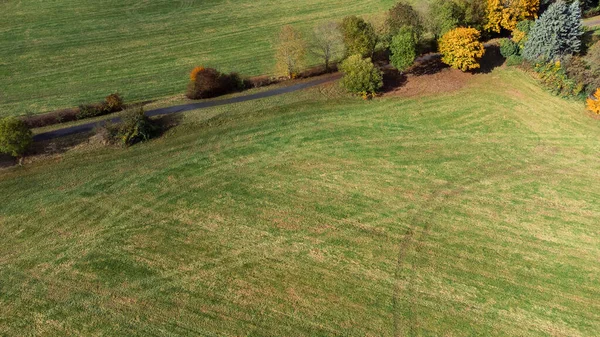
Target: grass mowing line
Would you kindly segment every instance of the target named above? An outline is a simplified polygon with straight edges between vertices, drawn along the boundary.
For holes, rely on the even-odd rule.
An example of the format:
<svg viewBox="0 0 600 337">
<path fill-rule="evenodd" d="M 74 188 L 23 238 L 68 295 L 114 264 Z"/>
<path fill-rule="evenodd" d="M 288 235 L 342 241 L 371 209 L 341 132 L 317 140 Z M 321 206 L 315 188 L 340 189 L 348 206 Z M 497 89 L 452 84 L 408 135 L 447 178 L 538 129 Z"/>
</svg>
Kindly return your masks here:
<svg viewBox="0 0 600 337">
<path fill-rule="evenodd" d="M 325 20 L 340 20 L 348 14 L 371 15 L 383 12 L 394 3 L 390 0 L 380 1 L 370 0 L 359 4 L 346 0 L 336 2 L 317 0 L 300 2 L 288 0 L 280 1 L 261 0 L 250 3 L 240 0 L 226 2 L 216 1 L 175 2 L 162 0 L 149 3 L 132 0 L 102 2 L 67 0 L 59 3 L 39 5 L 11 0 L 0 3 L 0 17 L 6 24 L 6 31 L 0 38 L 0 85 L 3 89 L 0 98 L 0 116 L 45 112 L 99 100 L 111 92 L 118 91 L 130 102 L 172 95 L 184 91 L 188 73 L 195 65 L 215 66 L 226 72 L 235 71 L 247 76 L 272 73 L 274 62 L 272 44 L 280 27 L 285 24 L 295 24 L 308 35 L 314 25 Z"/>
<path fill-rule="evenodd" d="M 596 220 L 600 215 L 598 193 L 598 123 L 583 114 L 580 102 L 568 102 L 544 92 L 527 75 L 512 69 L 498 69 L 457 93 L 409 99 L 381 98 L 369 102 L 337 95 L 323 88 L 184 114 L 183 123 L 160 139 L 126 149 L 77 150 L 51 162 L 0 172 L 0 271 L 2 316 L 0 330 L 5 335 L 20 335 L 44 328 L 47 335 L 81 334 L 86 335 L 214 334 L 225 335 L 391 335 L 396 331 L 425 335 L 544 336 L 548 335 L 593 336 L 600 321 L 597 283 L 599 251 Z M 398 256 L 405 254 L 398 273 Z M 406 240 L 409 227 L 415 236 Z"/>
</svg>

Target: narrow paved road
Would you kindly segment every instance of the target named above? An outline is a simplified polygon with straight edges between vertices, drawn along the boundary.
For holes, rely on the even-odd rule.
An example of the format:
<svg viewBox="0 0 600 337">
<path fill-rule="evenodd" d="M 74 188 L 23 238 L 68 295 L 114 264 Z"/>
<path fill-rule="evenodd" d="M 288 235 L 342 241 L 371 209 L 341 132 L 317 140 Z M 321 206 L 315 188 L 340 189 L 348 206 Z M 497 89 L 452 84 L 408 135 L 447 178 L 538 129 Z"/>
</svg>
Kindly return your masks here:
<svg viewBox="0 0 600 337">
<path fill-rule="evenodd" d="M 207 108 L 249 101 L 285 94 L 312 87 L 339 79 L 342 75 L 338 74 L 333 74 L 311 81 L 297 84 L 248 95 L 213 101 L 205 101 L 158 109 L 147 111 L 146 115 L 150 117 L 155 116 L 174 114 L 187 111 Z M 40 141 L 49 140 L 70 135 L 92 131 L 95 127 L 102 123 L 107 122 L 106 121 L 99 121 L 68 127 L 52 131 L 41 133 L 34 136 L 34 141 Z M 112 124 L 120 121 L 120 118 L 114 118 L 109 120 Z"/>
<path fill-rule="evenodd" d="M 584 26 L 591 27 L 600 26 L 600 16 L 596 16 L 596 17 L 591 18 L 584 21 Z"/>
</svg>

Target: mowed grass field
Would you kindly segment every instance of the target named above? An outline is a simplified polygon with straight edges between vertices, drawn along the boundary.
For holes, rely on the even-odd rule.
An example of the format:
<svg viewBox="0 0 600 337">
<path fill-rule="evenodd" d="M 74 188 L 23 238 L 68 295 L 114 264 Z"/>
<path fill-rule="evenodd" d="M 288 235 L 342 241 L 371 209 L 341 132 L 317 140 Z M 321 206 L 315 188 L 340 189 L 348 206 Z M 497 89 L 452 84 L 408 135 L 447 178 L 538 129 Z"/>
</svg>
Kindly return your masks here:
<svg viewBox="0 0 600 337">
<path fill-rule="evenodd" d="M 48 161 L 0 171 L 0 335 L 209 336 L 597 336 L 600 326 L 600 164 L 599 121 L 585 114 L 581 103 L 554 98 L 518 70 L 498 69 L 491 74 L 475 76 L 466 88 L 440 96 L 407 99 L 386 97 L 367 102 L 340 94 L 332 85 L 283 96 L 186 114 L 181 125 L 159 139 L 126 149 L 78 149 Z"/>
<path fill-rule="evenodd" d="M 292 24 L 308 34 L 316 24 L 330 20 L 340 20 L 347 15 L 364 15 L 370 17 L 381 15 L 394 4 L 394 0 L 337 1 L 315 0 L 294 1 L 290 0 L 156 0 L 152 1 L 122 0 L 93 1 L 88 0 L 34 1 L 0 0 L 0 116 L 40 113 L 100 100 L 110 93 L 119 91 L 128 101 L 152 99 L 185 92 L 189 72 L 194 66 L 201 65 L 216 67 L 223 71 L 235 71 L 247 76 L 273 73 L 274 64 L 274 44 L 279 29 L 286 24 Z"/>
</svg>

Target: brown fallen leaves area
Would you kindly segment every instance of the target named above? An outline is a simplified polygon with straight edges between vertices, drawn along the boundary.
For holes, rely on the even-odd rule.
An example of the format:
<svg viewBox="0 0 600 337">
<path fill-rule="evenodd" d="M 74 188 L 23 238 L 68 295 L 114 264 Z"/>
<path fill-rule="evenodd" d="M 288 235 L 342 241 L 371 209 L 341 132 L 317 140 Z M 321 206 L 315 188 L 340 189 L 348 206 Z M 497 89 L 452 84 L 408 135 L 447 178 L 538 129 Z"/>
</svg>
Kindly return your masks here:
<svg viewBox="0 0 600 337">
<path fill-rule="evenodd" d="M 436 54 L 432 54 L 426 55 L 404 74 L 392 68 L 388 68 L 384 70 L 384 96 L 391 96 L 414 97 L 436 95 L 459 90 L 464 87 L 479 74 L 489 73 L 495 68 L 503 65 L 505 59 L 501 56 L 497 44 L 486 45 L 486 52 L 483 58 L 480 60 L 481 68 L 471 72 L 463 72 L 459 70 L 451 68 L 441 62 L 441 57 Z"/>
<path fill-rule="evenodd" d="M 391 81 L 385 83 L 384 92 L 383 96 L 391 96 L 414 97 L 435 95 L 459 90 L 467 85 L 474 75 L 470 73 L 466 73 L 459 70 L 449 68 L 445 68 L 436 73 L 421 75 L 410 74 L 406 75 L 396 74 L 389 74 L 386 70 L 385 77 Z"/>
</svg>

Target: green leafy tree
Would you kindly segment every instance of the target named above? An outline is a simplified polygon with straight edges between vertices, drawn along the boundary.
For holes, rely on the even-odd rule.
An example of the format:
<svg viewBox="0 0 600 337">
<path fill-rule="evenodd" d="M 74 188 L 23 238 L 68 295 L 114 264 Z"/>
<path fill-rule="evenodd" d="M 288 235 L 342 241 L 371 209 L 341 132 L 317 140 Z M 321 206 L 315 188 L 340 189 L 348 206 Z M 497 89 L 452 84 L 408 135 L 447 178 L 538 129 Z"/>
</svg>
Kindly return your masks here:
<svg viewBox="0 0 600 337">
<path fill-rule="evenodd" d="M 413 31 L 412 27 L 403 27 L 393 38 L 390 46 L 391 54 L 390 60 L 392 65 L 399 70 L 403 71 L 410 67 L 413 64 L 417 54 L 417 43 L 414 31 Z"/>
<path fill-rule="evenodd" d="M 377 44 L 377 35 L 373 26 L 373 25 L 367 22 L 363 19 L 355 16 L 349 16 L 344 18 L 340 26 L 346 51 L 346 55 L 353 55 L 358 54 L 364 57 L 371 57 Z"/>
<path fill-rule="evenodd" d="M 340 69 L 344 76 L 341 81 L 341 85 L 347 90 L 352 93 L 361 94 L 365 97 L 377 93 L 383 85 L 383 77 L 382 73 L 372 62 L 370 58 L 363 58 L 360 54 L 356 54 L 349 57 L 340 64 Z"/>
<path fill-rule="evenodd" d="M 464 13 L 461 7 L 453 0 L 434 0 L 430 3 L 429 12 L 429 26 L 430 30 L 434 35 L 436 39 L 443 35 L 449 31 L 456 28 L 464 22 Z"/>
<path fill-rule="evenodd" d="M 409 4 L 403 1 L 401 1 L 389 10 L 386 22 L 389 28 L 389 33 L 393 36 L 397 34 L 401 28 L 406 27 L 412 27 L 418 39 L 420 39 L 424 29 L 423 26 L 423 21 L 421 17 L 417 11 Z"/>
<path fill-rule="evenodd" d="M 479 0 L 455 0 L 457 4 L 460 8 L 463 15 L 463 22 L 460 24 L 465 27 L 471 27 L 481 31 L 483 30 L 487 20 L 487 5 L 485 1 Z"/>
<path fill-rule="evenodd" d="M 581 37 L 583 33 L 581 21 L 581 12 L 577 0 L 570 6 L 562 1 L 558 1 L 550 6 L 535 23 L 529 34 L 523 50 L 523 55 L 526 59 L 531 61 L 542 60 L 547 61 L 558 60 L 568 55 L 574 54 L 580 51 L 581 47 Z"/>
<path fill-rule="evenodd" d="M 0 153 L 6 153 L 14 157 L 21 157 L 32 143 L 33 134 L 27 125 L 22 121 L 13 117 L 8 117 L 0 120 Z"/>
</svg>

